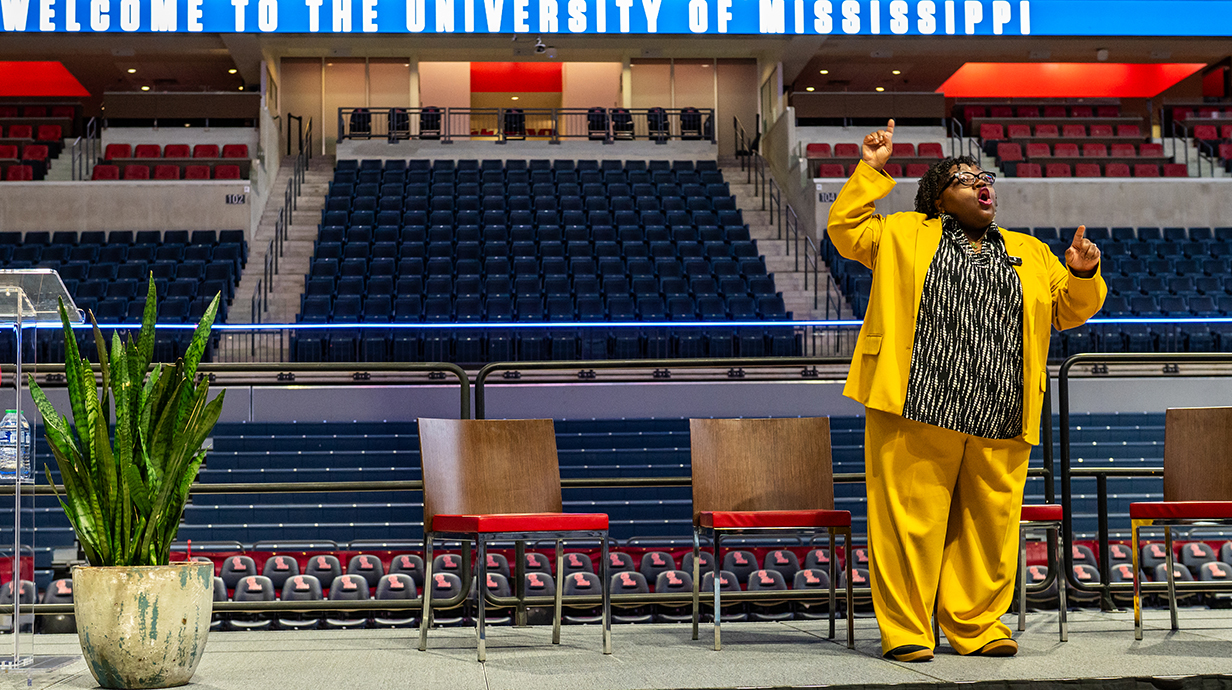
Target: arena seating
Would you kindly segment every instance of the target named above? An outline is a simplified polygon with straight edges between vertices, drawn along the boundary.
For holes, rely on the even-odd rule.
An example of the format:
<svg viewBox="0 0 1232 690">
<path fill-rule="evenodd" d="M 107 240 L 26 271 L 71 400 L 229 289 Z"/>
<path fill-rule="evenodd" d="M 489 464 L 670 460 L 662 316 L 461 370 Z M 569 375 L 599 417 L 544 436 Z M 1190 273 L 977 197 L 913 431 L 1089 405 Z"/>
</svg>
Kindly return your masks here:
<svg viewBox="0 0 1232 690">
<path fill-rule="evenodd" d="M 1102 273 L 1110 289 L 1099 318 L 1148 317 L 1222 317 L 1232 315 L 1232 227 L 1139 227 L 1089 227 L 1085 236 L 1099 244 L 1103 257 Z M 1052 359 L 1082 352 L 1153 352 L 1157 351 L 1232 352 L 1232 329 L 1225 324 L 1196 324 L 1174 325 L 1116 324 L 1091 324 L 1053 335 Z M 821 250 L 841 291 L 847 296 L 857 317 L 863 315 L 872 283 L 871 272 L 862 265 L 839 257 L 828 237 L 823 239 Z M 1075 229 L 1043 227 L 1010 229 L 1031 234 L 1048 244 L 1061 262 Z"/>
<path fill-rule="evenodd" d="M 249 165 L 249 150 L 247 144 L 228 144 L 221 147 L 215 144 L 198 144 L 190 148 L 188 144 L 137 144 L 111 143 L 105 147 L 103 161 L 93 167 L 92 180 L 138 180 L 142 179 L 169 180 L 246 179 Z"/>
<path fill-rule="evenodd" d="M 51 161 L 59 155 L 64 147 L 64 140 L 73 136 L 79 131 L 79 104 L 62 103 L 54 104 L 28 104 L 12 102 L 0 103 L 0 178 L 6 181 L 37 180 L 44 179 Z M 12 170 L 26 165 L 29 169 Z"/>
<path fill-rule="evenodd" d="M 811 143 L 806 145 L 806 157 L 809 162 L 814 177 L 845 177 L 852 173 L 861 156 L 859 145 L 852 143 Z M 942 143 L 928 142 L 917 144 L 899 142 L 894 144 L 894 150 L 891 162 L 886 164 L 886 172 L 892 177 L 921 177 L 933 163 L 946 156 Z"/>
<path fill-rule="evenodd" d="M 303 323 L 582 322 L 781 320 L 790 318 L 726 183 L 713 161 L 458 161 L 343 161 L 339 162 L 326 204 L 298 320 Z M 408 329 L 316 332 L 299 330 L 293 348 L 297 361 L 487 361 L 548 359 L 792 355 L 799 347 L 791 329 L 735 329 L 717 324 L 704 333 L 666 329 L 610 329 L 425 332 Z"/>
</svg>

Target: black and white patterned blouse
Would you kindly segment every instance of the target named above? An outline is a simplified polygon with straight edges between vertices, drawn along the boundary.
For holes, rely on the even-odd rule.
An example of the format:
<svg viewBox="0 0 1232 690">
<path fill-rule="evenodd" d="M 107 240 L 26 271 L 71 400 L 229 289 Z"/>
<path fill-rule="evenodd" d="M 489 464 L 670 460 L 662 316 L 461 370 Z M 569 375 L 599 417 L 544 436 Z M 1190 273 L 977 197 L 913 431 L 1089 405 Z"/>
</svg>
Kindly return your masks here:
<svg viewBox="0 0 1232 690">
<path fill-rule="evenodd" d="M 913 420 L 980 437 L 1004 440 L 1022 435 L 1023 406 L 1023 301 L 1021 281 L 1009 262 L 1003 237 L 994 223 L 988 230 L 978 253 L 954 219 L 944 214 L 942 238 L 925 278 L 919 310 L 903 416 Z"/>
</svg>

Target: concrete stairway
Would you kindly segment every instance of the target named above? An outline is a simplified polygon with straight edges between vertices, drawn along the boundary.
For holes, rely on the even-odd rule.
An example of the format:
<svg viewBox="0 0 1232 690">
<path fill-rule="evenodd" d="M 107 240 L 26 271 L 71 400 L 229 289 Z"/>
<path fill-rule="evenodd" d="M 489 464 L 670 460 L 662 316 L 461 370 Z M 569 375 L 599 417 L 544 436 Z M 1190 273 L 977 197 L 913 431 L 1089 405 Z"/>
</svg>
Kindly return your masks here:
<svg viewBox="0 0 1232 690">
<path fill-rule="evenodd" d="M 765 257 L 767 270 L 774 274 L 776 288 L 782 293 L 786 308 L 798 320 L 826 319 L 827 286 L 830 285 L 829 300 L 832 308 L 828 318 L 854 318 L 848 303 L 827 278 L 830 273 L 823 262 L 817 275 L 822 289 L 817 295 L 815 309 L 812 273 L 808 275 L 808 291 L 805 290 L 805 265 L 803 253 L 803 236 L 801 240 L 801 254 L 797 271 L 797 259 L 794 246 L 788 248 L 784 229 L 784 238 L 779 238 L 777 224 L 772 224 L 770 211 L 763 211 L 763 198 L 754 195 L 755 186 L 747 183 L 747 175 L 740 170 L 737 158 L 726 158 L 719 161 L 725 177 L 749 228 L 751 237 L 757 242 L 759 252 Z M 841 314 L 834 311 L 834 304 L 841 305 Z"/>
</svg>

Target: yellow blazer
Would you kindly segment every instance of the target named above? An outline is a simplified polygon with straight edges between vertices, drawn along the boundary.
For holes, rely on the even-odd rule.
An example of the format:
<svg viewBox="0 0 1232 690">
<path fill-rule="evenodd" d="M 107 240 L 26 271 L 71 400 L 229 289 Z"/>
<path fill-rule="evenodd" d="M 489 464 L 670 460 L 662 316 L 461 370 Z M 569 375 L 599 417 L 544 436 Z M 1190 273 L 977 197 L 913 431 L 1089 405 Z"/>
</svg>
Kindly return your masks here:
<svg viewBox="0 0 1232 690">
<path fill-rule="evenodd" d="M 886 196 L 897 183 L 861 161 L 831 206 L 827 232 L 840 255 L 871 268 L 873 275 L 871 296 L 843 394 L 871 408 L 901 416 L 906 396 L 918 312 L 926 275 L 942 236 L 941 220 L 911 211 L 884 216 L 875 214 L 874 202 Z M 1041 408 L 1048 375 L 1046 367 L 1051 326 L 1061 330 L 1081 325 L 1101 308 L 1107 289 L 1098 269 L 1092 278 L 1078 278 L 1062 265 L 1043 242 L 1026 234 L 1002 230 L 1008 255 L 1023 259 L 1015 269 L 1021 280 L 1024 306 L 1023 331 L 1023 440 L 1033 445 L 1039 444 Z"/>
</svg>

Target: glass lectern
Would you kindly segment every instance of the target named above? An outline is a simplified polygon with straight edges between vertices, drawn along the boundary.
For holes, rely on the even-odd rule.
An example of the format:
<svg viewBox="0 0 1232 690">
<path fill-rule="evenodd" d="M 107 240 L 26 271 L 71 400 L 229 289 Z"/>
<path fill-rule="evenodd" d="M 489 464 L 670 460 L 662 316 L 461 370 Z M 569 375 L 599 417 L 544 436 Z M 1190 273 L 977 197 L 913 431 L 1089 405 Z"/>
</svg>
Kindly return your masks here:
<svg viewBox="0 0 1232 690">
<path fill-rule="evenodd" d="M 17 465 L 13 473 L 0 473 L 0 506 L 9 503 L 7 496 L 13 497 L 12 540 L 5 538 L 0 542 L 0 562 L 0 575 L 8 575 L 1 600 L 14 602 L 12 616 L 0 616 L 0 633 L 11 633 L 11 648 L 0 650 L 0 671 L 34 664 L 32 637 L 35 619 L 31 613 L 22 614 L 22 608 L 30 605 L 37 592 L 32 581 L 27 584 L 23 580 L 33 580 L 34 556 L 34 485 L 37 481 L 35 425 L 38 420 L 23 373 L 23 363 L 29 367 L 37 362 L 38 339 L 35 335 L 39 327 L 60 329 L 59 302 L 63 300 L 71 323 L 81 323 L 83 319 L 57 272 L 49 269 L 0 270 L 0 334 L 11 328 L 14 337 L 13 350 L 0 346 L 5 362 L 15 362 L 12 383 L 2 381 L 4 410 L 13 409 L 20 420 L 23 408 L 29 411 L 31 450 L 29 475 L 23 477 L 21 470 L 21 426 L 12 437 Z M 0 533 L 7 537 L 7 525 L 0 525 Z M 7 392 L 10 388 L 14 391 L 10 406 Z M 10 543 L 13 551 L 6 554 Z"/>
</svg>

